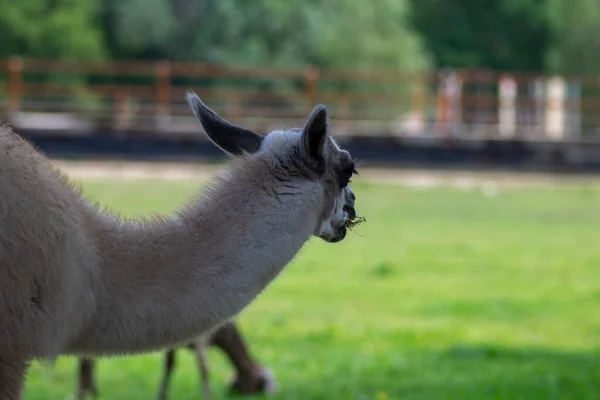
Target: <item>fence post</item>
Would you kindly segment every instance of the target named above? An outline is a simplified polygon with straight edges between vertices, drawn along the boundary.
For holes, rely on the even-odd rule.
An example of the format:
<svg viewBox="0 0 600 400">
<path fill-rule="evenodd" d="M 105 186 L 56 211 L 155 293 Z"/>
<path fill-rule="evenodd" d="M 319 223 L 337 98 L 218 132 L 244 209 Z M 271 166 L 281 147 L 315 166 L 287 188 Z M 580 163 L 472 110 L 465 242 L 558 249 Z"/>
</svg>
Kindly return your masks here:
<svg viewBox="0 0 600 400">
<path fill-rule="evenodd" d="M 563 78 L 559 76 L 551 77 L 547 82 L 546 115 L 546 132 L 549 139 L 556 140 L 563 139 L 564 133 L 564 118 L 565 82 Z"/>
<path fill-rule="evenodd" d="M 451 100 L 449 92 L 447 89 L 447 78 L 450 72 L 450 69 L 443 69 L 438 72 L 437 99 L 436 104 L 435 127 L 436 133 L 446 136 L 449 133 Z"/>
<path fill-rule="evenodd" d="M 309 115 L 313 108 L 316 105 L 318 96 L 318 90 L 319 72 L 318 68 L 313 66 L 307 72 L 305 76 L 305 92 L 307 104 L 308 113 Z"/>
<path fill-rule="evenodd" d="M 460 72 L 452 71 L 448 77 L 446 90 L 448 91 L 448 95 L 450 99 L 450 123 L 451 129 L 458 129 L 463 122 L 463 114 L 464 110 L 463 105 L 463 86 L 465 79 Z"/>
<path fill-rule="evenodd" d="M 8 89 L 9 95 L 9 113 L 11 114 L 21 109 L 23 78 L 23 59 L 18 56 L 13 56 L 8 60 L 7 64 L 9 75 Z"/>
<path fill-rule="evenodd" d="M 566 116 L 565 115 L 566 122 L 565 127 L 566 131 L 565 134 L 576 140 L 581 139 L 582 118 L 581 101 L 581 82 L 578 80 L 574 80 L 566 83 L 566 102 L 565 106 Z"/>
<path fill-rule="evenodd" d="M 427 105 L 426 88 L 426 83 L 423 79 L 419 78 L 414 80 L 412 84 L 411 97 L 411 107 L 410 117 L 415 123 L 419 128 L 409 133 L 422 133 L 426 122 Z M 420 130 L 422 132 L 417 132 Z"/>
<path fill-rule="evenodd" d="M 159 126 L 163 126 L 168 123 L 170 116 L 171 88 L 171 62 L 165 60 L 157 62 L 155 69 L 156 79 L 156 118 Z"/>
<path fill-rule="evenodd" d="M 504 75 L 500 77 L 498 85 L 499 87 L 499 112 L 498 116 L 499 122 L 499 132 L 501 137 L 506 139 L 513 138 L 516 132 L 516 108 L 517 86 L 516 80 L 512 77 L 508 75 Z"/>
<path fill-rule="evenodd" d="M 131 118 L 132 114 L 131 110 L 130 97 L 128 93 L 124 90 L 118 90 L 115 95 L 115 113 L 114 120 L 115 122 L 113 126 L 118 130 L 127 129 L 131 126 Z"/>
</svg>

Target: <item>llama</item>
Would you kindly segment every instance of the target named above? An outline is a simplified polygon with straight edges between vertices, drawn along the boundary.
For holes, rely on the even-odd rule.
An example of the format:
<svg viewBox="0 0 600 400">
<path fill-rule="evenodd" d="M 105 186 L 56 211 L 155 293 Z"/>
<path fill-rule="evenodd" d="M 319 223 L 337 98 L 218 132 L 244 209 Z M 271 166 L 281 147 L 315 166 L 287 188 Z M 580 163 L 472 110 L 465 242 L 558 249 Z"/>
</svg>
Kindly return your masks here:
<svg viewBox="0 0 600 400">
<path fill-rule="evenodd" d="M 214 335 L 200 336 L 184 346 L 194 352 L 196 356 L 201 379 L 203 398 L 209 399 L 212 395 L 209 377 L 209 370 L 205 355 L 206 346 L 215 346 L 221 349 L 227 356 L 235 368 L 236 376 L 229 389 L 231 394 L 250 395 L 261 393 L 273 393 L 276 389 L 276 383 L 272 373 L 269 369 L 259 363 L 252 357 L 240 331 L 236 323 L 232 321 L 217 330 Z M 95 397 L 99 394 L 94 377 L 95 364 L 93 359 L 81 358 L 79 362 L 79 371 L 76 399 L 83 400 L 91 396 Z M 168 349 L 165 355 L 163 375 L 159 387 L 158 400 L 166 400 L 169 385 L 176 358 L 176 349 Z"/>
<path fill-rule="evenodd" d="M 356 168 L 348 151 L 340 149 L 328 132 L 328 114 L 325 106 L 316 106 L 302 129 L 276 130 L 264 135 L 233 125 L 214 112 L 194 92 L 188 92 L 186 99 L 208 138 L 232 158 L 229 164 L 204 189 L 172 215 L 142 220 L 124 219 L 91 203 L 46 157 L 6 126 L 0 130 L 0 319 L 0 400 L 20 400 L 29 361 L 67 355 L 90 357 L 142 353 L 173 347 L 213 330 L 239 313 L 265 289 L 313 236 L 328 242 L 338 242 L 345 239 L 348 221 L 355 216 L 355 196 L 348 184 Z"/>
</svg>

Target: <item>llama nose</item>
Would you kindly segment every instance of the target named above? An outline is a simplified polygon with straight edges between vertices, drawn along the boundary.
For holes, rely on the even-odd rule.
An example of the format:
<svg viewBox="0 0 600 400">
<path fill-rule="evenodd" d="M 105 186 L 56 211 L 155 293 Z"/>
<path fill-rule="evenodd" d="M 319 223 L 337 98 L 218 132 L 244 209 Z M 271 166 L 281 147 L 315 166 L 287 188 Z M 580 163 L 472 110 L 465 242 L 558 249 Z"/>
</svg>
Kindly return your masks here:
<svg viewBox="0 0 600 400">
<path fill-rule="evenodd" d="M 349 218 L 352 219 L 356 218 L 357 215 L 355 210 L 354 207 L 353 207 L 349 205 L 345 205 L 342 210 L 349 214 L 348 215 Z"/>
<path fill-rule="evenodd" d="M 356 197 L 352 190 L 351 189 L 347 187 L 346 194 L 345 192 L 345 197 L 346 205 L 353 208 L 356 201 Z"/>
</svg>

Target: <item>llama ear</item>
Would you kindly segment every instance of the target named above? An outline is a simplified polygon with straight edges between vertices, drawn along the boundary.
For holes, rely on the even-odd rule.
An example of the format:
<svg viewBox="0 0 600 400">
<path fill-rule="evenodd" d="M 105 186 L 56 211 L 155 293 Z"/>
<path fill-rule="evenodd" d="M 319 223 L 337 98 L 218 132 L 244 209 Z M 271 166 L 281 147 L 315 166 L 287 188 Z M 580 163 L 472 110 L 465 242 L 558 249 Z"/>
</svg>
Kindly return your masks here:
<svg viewBox="0 0 600 400">
<path fill-rule="evenodd" d="M 328 131 L 327 112 L 327 108 L 323 105 L 317 105 L 313 110 L 304 129 L 303 134 L 304 146 L 307 158 L 313 163 L 320 164 L 324 163 L 325 153 L 325 143 Z"/>
<path fill-rule="evenodd" d="M 238 156 L 247 153 L 254 153 L 259 150 L 264 137 L 253 132 L 234 125 L 225 120 L 209 108 L 199 97 L 196 93 L 189 91 L 186 95 L 186 99 L 194 114 L 202 125 L 209 139 L 226 153 Z"/>
</svg>

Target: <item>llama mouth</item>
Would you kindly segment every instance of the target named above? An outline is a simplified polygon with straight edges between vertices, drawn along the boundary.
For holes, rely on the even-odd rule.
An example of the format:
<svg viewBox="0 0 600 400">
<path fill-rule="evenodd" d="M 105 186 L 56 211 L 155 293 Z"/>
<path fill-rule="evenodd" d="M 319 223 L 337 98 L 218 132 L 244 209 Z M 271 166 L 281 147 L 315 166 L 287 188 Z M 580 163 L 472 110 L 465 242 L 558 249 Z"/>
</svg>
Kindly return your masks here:
<svg viewBox="0 0 600 400">
<path fill-rule="evenodd" d="M 347 228 L 344 226 L 342 226 L 342 227 L 334 237 L 329 240 L 330 243 L 334 243 L 342 241 L 345 237 L 347 233 Z"/>
<path fill-rule="evenodd" d="M 344 206 L 345 215 L 344 224 L 344 228 L 351 230 L 356 226 L 364 222 L 366 222 L 366 218 L 357 215 L 356 211 L 353 207 L 349 206 Z"/>
</svg>

